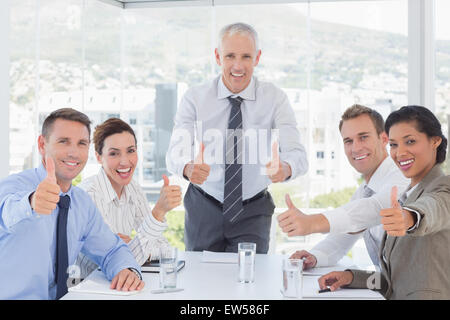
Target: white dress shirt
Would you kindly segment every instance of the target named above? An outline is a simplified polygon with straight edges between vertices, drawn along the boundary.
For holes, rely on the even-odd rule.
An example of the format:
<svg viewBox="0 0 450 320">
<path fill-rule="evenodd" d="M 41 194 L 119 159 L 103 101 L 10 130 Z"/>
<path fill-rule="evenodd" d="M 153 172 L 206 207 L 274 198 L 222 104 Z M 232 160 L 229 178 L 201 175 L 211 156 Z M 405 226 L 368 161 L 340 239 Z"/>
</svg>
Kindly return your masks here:
<svg viewBox="0 0 450 320">
<path fill-rule="evenodd" d="M 102 167 L 98 174 L 85 179 L 79 186 L 88 193 L 101 213 L 105 222 L 115 234 L 119 233 L 130 236 L 133 230 L 137 231 L 135 236 L 128 244 L 128 245 L 140 266 L 151 256 L 153 258 L 159 258 L 159 248 L 164 248 L 166 251 L 170 246 L 163 233 L 167 227 L 166 221 L 160 222 L 154 218 L 147 200 L 143 191 L 133 179 L 129 184 L 125 186 L 119 199 L 109 179 Z M 81 278 L 85 278 L 88 274 L 98 267 L 84 255 L 80 254 L 76 263 L 81 269 Z"/>
<path fill-rule="evenodd" d="M 324 213 L 330 224 L 330 234 L 310 251 L 317 259 L 317 263 L 316 267 L 335 265 L 348 252 L 358 239 L 364 236 L 366 247 L 370 254 L 375 252 L 376 258 L 374 264 L 379 266 L 378 255 L 383 237 L 384 230 L 381 224 L 380 209 L 391 208 L 391 190 L 393 186 L 397 186 L 400 193 L 406 189 L 410 181 L 402 173 L 391 158 L 387 157 L 380 165 L 374 173 L 367 184 L 363 183 L 355 192 L 352 197 L 350 202 L 336 209 Z M 370 188 L 374 193 L 371 197 L 365 198 L 364 193 L 365 188 Z M 366 230 L 357 234 L 347 234 L 343 232 L 357 232 L 368 228 Z M 374 261 L 373 253 L 369 255 Z M 368 238 L 372 240 L 368 242 Z M 367 235 L 363 233 L 370 233 Z"/>
<path fill-rule="evenodd" d="M 269 83 L 260 81 L 253 77 L 246 89 L 236 95 L 230 92 L 223 83 L 222 77 L 218 76 L 212 82 L 189 89 L 183 97 L 178 108 L 175 118 L 175 123 L 166 159 L 167 168 L 171 173 L 182 176 L 185 165 L 196 157 L 199 143 L 203 142 L 205 146 L 204 161 L 211 166 L 210 174 L 205 182 L 199 187 L 219 201 L 223 203 L 225 166 L 224 161 L 225 141 L 231 107 L 228 96 L 239 96 L 244 99 L 241 105 L 243 123 L 244 145 L 244 152 L 242 174 L 243 186 L 242 184 L 243 200 L 250 198 L 266 188 L 271 182 L 267 175 L 265 165 L 270 161 L 272 144 L 272 129 L 279 129 L 273 134 L 278 136 L 278 140 L 280 151 L 280 160 L 288 163 L 293 171 L 290 180 L 307 172 L 308 166 L 305 149 L 301 143 L 294 111 L 291 107 L 286 94 L 280 89 Z"/>
<path fill-rule="evenodd" d="M 401 194 L 408 187 L 410 180 L 404 177 L 400 170 L 395 164 L 393 160 L 388 156 L 380 165 L 375 172 L 368 183 L 368 187 L 376 193 L 368 198 L 363 198 L 364 183 L 357 189 L 350 202 L 338 208 L 323 213 L 329 222 L 330 226 L 330 233 L 337 233 L 358 232 L 367 228 L 381 224 L 380 209 L 391 208 L 391 190 L 393 186 L 398 186 L 398 194 Z"/>
</svg>

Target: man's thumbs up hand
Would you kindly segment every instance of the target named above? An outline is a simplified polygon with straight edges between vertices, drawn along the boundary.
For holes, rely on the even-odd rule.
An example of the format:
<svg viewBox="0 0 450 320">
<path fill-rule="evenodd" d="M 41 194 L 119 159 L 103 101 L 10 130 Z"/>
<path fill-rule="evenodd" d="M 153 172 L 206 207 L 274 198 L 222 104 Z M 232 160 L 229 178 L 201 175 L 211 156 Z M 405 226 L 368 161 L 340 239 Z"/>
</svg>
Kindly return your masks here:
<svg viewBox="0 0 450 320">
<path fill-rule="evenodd" d="M 205 147 L 203 143 L 200 143 L 199 147 L 199 151 L 194 161 L 195 164 L 203 164 L 204 162 L 204 151 Z"/>
<path fill-rule="evenodd" d="M 292 172 L 289 164 L 285 162 L 280 160 L 278 142 L 275 141 L 272 146 L 272 158 L 270 162 L 266 164 L 266 173 L 270 179 L 273 183 L 280 182 L 284 181 L 291 176 Z"/>
<path fill-rule="evenodd" d="M 57 183 L 55 169 L 55 164 L 53 158 L 49 157 L 51 156 L 46 156 L 45 161 L 45 163 L 47 174 L 46 180 L 49 182 L 56 184 Z"/>
<path fill-rule="evenodd" d="M 210 171 L 210 166 L 204 162 L 204 150 L 205 148 L 203 143 L 200 143 L 199 152 L 193 162 L 192 161 L 185 166 L 183 174 L 189 179 L 189 181 L 195 184 L 201 184 L 206 180 L 209 175 Z"/>
<path fill-rule="evenodd" d="M 391 208 L 386 209 L 382 209 L 380 212 L 382 226 L 389 236 L 404 236 L 407 230 L 412 227 L 415 223 L 414 218 L 414 214 L 402 208 L 397 199 L 397 195 L 398 191 L 396 186 L 393 186 L 391 190 Z"/>
<path fill-rule="evenodd" d="M 288 210 L 280 214 L 277 218 L 279 225 L 283 232 L 287 234 L 289 237 L 294 236 L 301 236 L 305 235 L 310 234 L 310 224 L 308 220 L 308 216 L 295 207 L 288 193 L 285 196 L 285 200 Z"/>
<path fill-rule="evenodd" d="M 35 192 L 30 196 L 30 202 L 32 209 L 36 212 L 40 214 L 51 214 L 56 207 L 59 200 L 60 187 L 57 183 L 54 160 L 50 157 L 46 156 L 45 160 L 45 164 L 47 173 L 47 177 L 39 184 Z"/>
</svg>

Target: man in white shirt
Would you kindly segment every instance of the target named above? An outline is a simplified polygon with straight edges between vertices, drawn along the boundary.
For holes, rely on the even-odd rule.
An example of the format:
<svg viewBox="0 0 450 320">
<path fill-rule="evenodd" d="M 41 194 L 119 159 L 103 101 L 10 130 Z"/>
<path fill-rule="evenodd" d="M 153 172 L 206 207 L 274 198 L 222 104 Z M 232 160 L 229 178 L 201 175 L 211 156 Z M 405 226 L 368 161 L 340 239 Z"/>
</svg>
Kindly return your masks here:
<svg viewBox="0 0 450 320">
<path fill-rule="evenodd" d="M 167 167 L 170 172 L 186 178 L 191 182 L 184 198 L 186 212 L 185 221 L 185 240 L 186 250 L 237 251 L 238 242 L 256 242 L 258 253 L 266 253 L 268 249 L 271 221 L 275 206 L 267 190 L 268 184 L 289 180 L 305 173 L 308 167 L 305 150 L 301 143 L 294 113 L 284 92 L 270 83 L 259 81 L 253 74 L 253 69 L 258 63 L 261 55 L 255 30 L 249 25 L 237 23 L 225 27 L 220 31 L 219 46 L 215 51 L 216 61 L 222 69 L 222 74 L 209 83 L 189 89 L 181 101 L 175 119 L 175 124 L 166 158 Z M 278 139 L 273 138 L 273 129 L 278 133 Z M 199 150 L 195 158 L 194 151 Z"/>
<path fill-rule="evenodd" d="M 370 257 L 375 266 L 379 266 L 378 255 L 384 231 L 380 218 L 380 210 L 391 206 L 390 195 L 392 187 L 396 186 L 402 191 L 407 188 L 409 181 L 401 172 L 387 153 L 386 148 L 388 137 L 384 130 L 384 121 L 381 115 L 374 110 L 360 105 L 353 105 L 344 112 L 339 127 L 343 140 L 345 152 L 350 164 L 363 176 L 364 180 L 352 197 L 350 202 L 334 210 L 328 211 L 322 214 L 306 215 L 292 205 L 288 194 L 285 199 L 289 209 L 278 217 L 279 225 L 288 236 L 303 235 L 320 232 L 324 233 L 328 232 L 332 233 L 328 237 L 319 243 L 309 252 L 304 250 L 298 251 L 291 256 L 295 258 L 305 258 L 305 268 L 335 265 L 349 250 L 357 240 L 363 237 Z"/>
</svg>

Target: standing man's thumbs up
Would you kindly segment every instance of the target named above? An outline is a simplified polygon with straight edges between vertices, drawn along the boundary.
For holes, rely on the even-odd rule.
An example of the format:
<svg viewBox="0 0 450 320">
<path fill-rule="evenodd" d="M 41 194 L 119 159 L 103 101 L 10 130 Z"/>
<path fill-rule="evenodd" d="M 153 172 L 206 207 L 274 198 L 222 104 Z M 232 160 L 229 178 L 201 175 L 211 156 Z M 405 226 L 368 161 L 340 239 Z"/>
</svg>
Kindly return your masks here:
<svg viewBox="0 0 450 320">
<path fill-rule="evenodd" d="M 199 151 L 194 161 L 195 164 L 203 164 L 204 162 L 204 151 L 205 147 L 203 143 L 200 143 L 199 147 Z"/>
<path fill-rule="evenodd" d="M 59 200 L 60 186 L 57 184 L 55 164 L 53 158 L 46 156 L 45 160 L 45 164 L 47 175 L 45 179 L 37 186 L 36 191 L 32 194 L 30 198 L 30 202 L 32 209 L 36 212 L 40 214 L 50 214 L 56 207 Z"/>
<path fill-rule="evenodd" d="M 397 200 L 397 196 L 398 190 L 396 186 L 393 186 L 391 190 L 391 208 L 385 209 L 380 210 L 381 222 L 385 231 L 391 236 L 404 236 L 407 230 L 411 228 L 415 223 L 414 218 L 416 218 L 415 214 L 414 214 L 407 210 L 404 210 Z"/>
<path fill-rule="evenodd" d="M 162 175 L 164 182 L 163 188 L 164 187 L 170 186 L 169 185 L 169 178 L 164 174 Z"/>
<path fill-rule="evenodd" d="M 280 159 L 278 142 L 275 141 L 272 145 L 272 158 L 270 162 L 266 164 L 266 173 L 270 179 L 273 183 L 280 182 L 284 181 L 292 175 L 292 173 L 290 165 Z"/>
<path fill-rule="evenodd" d="M 184 170 L 183 174 L 189 179 L 189 181 L 195 184 L 201 184 L 206 180 L 209 175 L 210 171 L 210 166 L 204 162 L 204 151 L 205 147 L 203 143 L 200 143 L 199 151 L 194 161 L 189 162 L 191 163 L 186 164 Z"/>
</svg>

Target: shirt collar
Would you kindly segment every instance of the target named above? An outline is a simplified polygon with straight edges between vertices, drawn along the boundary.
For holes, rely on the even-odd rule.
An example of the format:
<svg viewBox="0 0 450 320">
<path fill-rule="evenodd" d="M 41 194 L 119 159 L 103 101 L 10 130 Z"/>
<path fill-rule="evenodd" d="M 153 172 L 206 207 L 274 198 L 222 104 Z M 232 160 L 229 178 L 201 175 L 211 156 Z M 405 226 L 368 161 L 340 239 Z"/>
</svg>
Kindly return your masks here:
<svg viewBox="0 0 450 320">
<path fill-rule="evenodd" d="M 368 185 L 367 183 L 368 187 L 376 193 L 382 191 L 382 188 L 385 181 L 385 178 L 388 173 L 392 168 L 397 166 L 395 164 L 391 157 L 387 156 L 378 167 L 370 179 Z"/>
<path fill-rule="evenodd" d="M 103 168 L 102 166 L 100 169 L 99 177 L 101 181 L 104 185 L 106 189 L 106 193 L 104 194 L 104 198 L 107 202 L 108 203 L 113 202 L 116 198 L 118 202 L 119 201 L 120 201 L 106 173 Z M 126 196 L 124 197 L 126 203 L 132 202 L 133 198 L 133 195 L 128 185 L 127 184 L 124 188 L 122 195 Z"/>
<path fill-rule="evenodd" d="M 250 82 L 248 86 L 242 91 L 236 94 L 231 92 L 225 85 L 223 82 L 222 74 L 221 76 L 220 74 L 218 82 L 217 98 L 220 99 L 224 99 L 230 97 L 228 96 L 232 96 L 234 97 L 239 96 L 245 100 L 256 100 L 256 82 L 253 76 L 252 77 Z"/>
<path fill-rule="evenodd" d="M 414 190 L 416 189 L 419 184 L 416 184 L 415 186 L 405 191 L 406 193 L 406 197 L 409 197 Z"/>
</svg>

